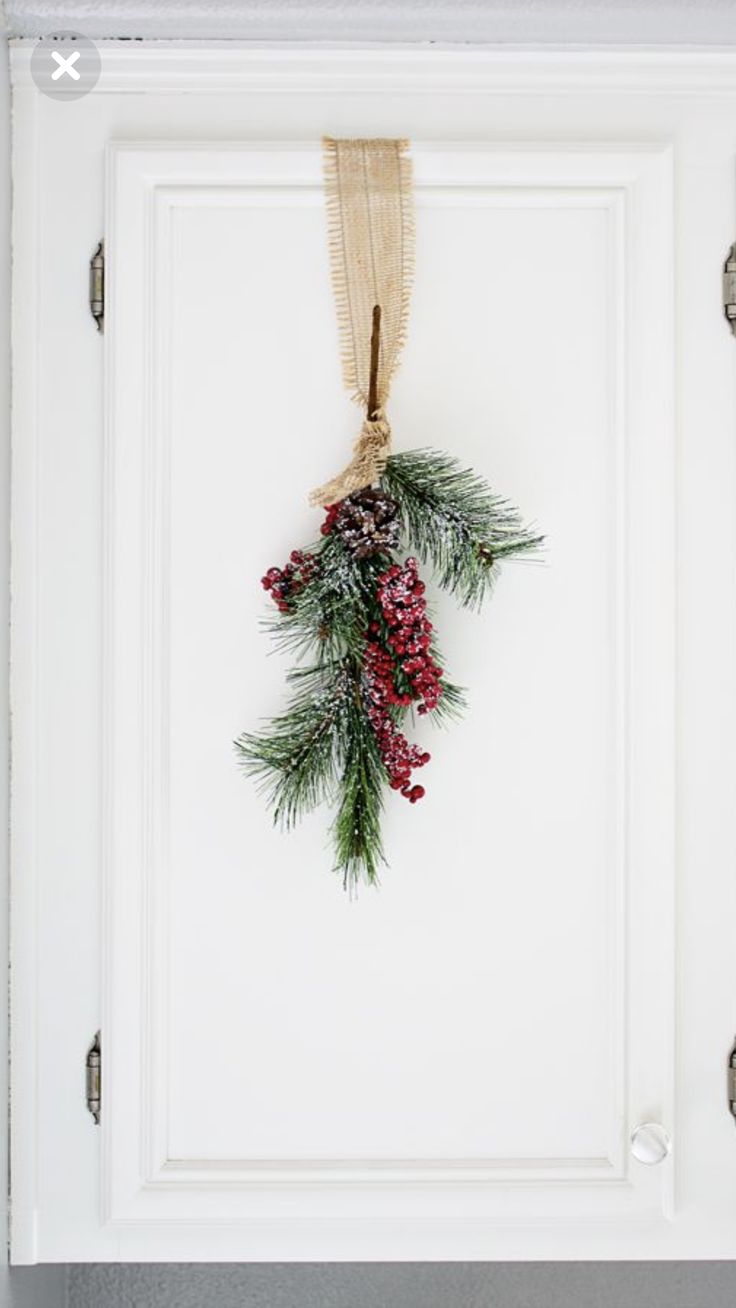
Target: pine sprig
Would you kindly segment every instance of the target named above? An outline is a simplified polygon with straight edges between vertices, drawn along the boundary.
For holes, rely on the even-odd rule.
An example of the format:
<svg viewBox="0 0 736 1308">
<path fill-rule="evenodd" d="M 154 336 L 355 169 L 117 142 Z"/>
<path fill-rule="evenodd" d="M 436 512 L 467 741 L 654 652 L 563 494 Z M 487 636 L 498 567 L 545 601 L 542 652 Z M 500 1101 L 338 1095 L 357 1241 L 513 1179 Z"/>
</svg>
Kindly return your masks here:
<svg viewBox="0 0 736 1308">
<path fill-rule="evenodd" d="M 342 875 L 344 888 L 353 890 L 363 878 L 370 885 L 377 883 L 379 867 L 385 860 L 381 835 L 381 817 L 386 779 L 386 772 L 380 757 L 375 737 L 365 712 L 358 671 L 347 715 L 346 748 L 340 786 L 340 799 L 332 830 L 335 853 L 335 870 Z"/>
<path fill-rule="evenodd" d="M 234 744 L 246 773 L 255 778 L 273 810 L 275 823 L 289 829 L 305 814 L 324 801 L 333 799 L 344 745 L 352 683 L 346 663 L 322 664 L 293 672 L 289 678 L 296 690 L 285 712 L 269 721 L 260 733 L 242 735 Z"/>
<path fill-rule="evenodd" d="M 387 521 L 401 522 L 401 541 L 390 533 L 366 552 L 358 552 L 335 518 L 328 517 L 320 541 L 307 552 L 294 551 L 284 570 L 273 568 L 263 580 L 278 604 L 266 625 L 277 647 L 295 656 L 296 666 L 287 676 L 292 695 L 283 713 L 266 722 L 260 732 L 242 735 L 235 744 L 241 763 L 265 794 L 277 825 L 287 829 L 323 801 L 336 809 L 331 831 L 337 872 L 351 891 L 362 880 L 374 885 L 385 860 L 381 835 L 382 802 L 390 784 L 414 803 L 425 788 L 410 785 L 407 760 L 413 769 L 428 761 L 404 737 L 404 722 L 412 719 L 415 707 L 441 725 L 457 717 L 465 707 L 464 691 L 446 679 L 413 559 L 399 565 L 397 559 L 411 550 L 434 568 L 437 582 L 469 607 L 479 607 L 490 590 L 501 559 L 534 552 L 542 539 L 526 529 L 514 507 L 492 494 L 482 479 L 450 457 L 427 449 L 390 456 L 381 482 L 396 506 Z M 403 577 L 392 606 L 378 596 L 387 576 Z M 371 530 L 376 530 L 369 512 L 377 494 L 362 497 Z M 358 513 L 351 520 L 352 536 L 363 531 Z M 425 678 L 423 686 L 416 680 L 418 659 Z M 439 697 L 427 692 L 427 684 L 440 689 Z"/>
<path fill-rule="evenodd" d="M 353 889 L 362 878 L 371 884 L 377 880 L 379 865 L 384 862 L 380 823 L 386 775 L 363 704 L 359 662 L 348 657 L 327 669 L 324 664 L 291 672 L 289 681 L 298 688 L 285 713 L 268 722 L 261 733 L 242 735 L 235 743 L 244 770 L 256 779 L 273 810 L 274 822 L 288 830 L 304 815 L 323 802 L 333 804 L 340 795 L 332 831 L 335 851 L 335 866 L 346 887 Z"/>
<path fill-rule="evenodd" d="M 543 538 L 525 528 L 515 507 L 491 492 L 482 478 L 450 456 L 433 450 L 422 449 L 389 456 L 382 478 L 382 486 L 398 503 L 405 535 L 418 556 L 434 568 L 439 584 L 454 595 L 466 607 L 479 608 L 490 592 L 501 560 L 539 551 Z"/>
<path fill-rule="evenodd" d="M 445 726 L 461 718 L 467 709 L 467 703 L 465 690 L 443 677 L 442 684 L 442 692 L 436 706 L 428 712 L 427 717 L 437 725 Z"/>
<path fill-rule="evenodd" d="M 348 654 L 359 655 L 373 605 L 377 578 L 387 565 L 387 556 L 377 556 L 357 563 L 339 536 L 332 532 L 310 550 L 317 564 L 308 583 L 295 595 L 288 612 L 269 615 L 264 625 L 273 638 L 276 648 L 289 652 L 301 659 L 315 655 L 320 663 L 332 663 Z"/>
</svg>

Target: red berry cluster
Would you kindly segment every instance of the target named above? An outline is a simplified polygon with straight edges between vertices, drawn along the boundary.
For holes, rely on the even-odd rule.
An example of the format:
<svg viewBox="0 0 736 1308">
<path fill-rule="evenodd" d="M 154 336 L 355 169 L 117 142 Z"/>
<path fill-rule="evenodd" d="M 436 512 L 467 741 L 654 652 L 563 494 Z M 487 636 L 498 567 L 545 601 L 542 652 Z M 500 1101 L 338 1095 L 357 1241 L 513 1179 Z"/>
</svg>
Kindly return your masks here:
<svg viewBox="0 0 736 1308">
<path fill-rule="evenodd" d="M 442 693 L 441 679 L 444 671 L 434 661 L 431 654 L 431 638 L 432 626 L 426 615 L 425 585 L 419 577 L 417 560 L 409 557 L 403 566 L 393 565 L 378 578 L 377 597 L 385 623 L 389 629 L 388 643 L 410 685 L 412 695 L 396 701 L 400 703 L 420 699 L 418 714 L 424 714 L 436 708 Z"/>
<path fill-rule="evenodd" d="M 332 531 L 342 506 L 342 500 L 334 504 L 326 507 L 326 517 L 319 530 L 323 536 L 329 535 Z"/>
<path fill-rule="evenodd" d="M 264 589 L 269 591 L 280 612 L 288 612 L 289 602 L 309 581 L 316 567 L 316 561 L 313 555 L 295 549 L 283 570 L 276 567 L 271 567 L 261 579 L 261 583 Z"/>
<path fill-rule="evenodd" d="M 414 803 L 425 795 L 422 785 L 411 785 L 411 771 L 430 762 L 430 755 L 411 745 L 398 728 L 390 712 L 391 706 L 411 701 L 411 696 L 398 696 L 394 686 L 395 661 L 391 654 L 374 639 L 369 632 L 364 653 L 364 671 L 368 700 L 367 714 L 376 737 L 380 754 L 388 774 L 390 786 Z"/>
</svg>

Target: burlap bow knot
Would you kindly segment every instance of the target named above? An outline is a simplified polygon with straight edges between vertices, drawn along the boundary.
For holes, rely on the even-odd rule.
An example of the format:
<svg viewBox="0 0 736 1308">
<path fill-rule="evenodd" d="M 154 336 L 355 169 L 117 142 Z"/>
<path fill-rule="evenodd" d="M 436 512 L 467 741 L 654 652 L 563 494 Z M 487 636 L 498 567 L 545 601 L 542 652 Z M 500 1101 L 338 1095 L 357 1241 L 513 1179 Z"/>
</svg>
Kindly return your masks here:
<svg viewBox="0 0 736 1308">
<path fill-rule="evenodd" d="M 379 479 L 383 471 L 391 446 L 391 427 L 380 409 L 373 419 L 366 418 L 353 447 L 353 457 L 345 469 L 326 484 L 310 493 L 310 504 L 328 506 L 336 503 L 347 496 L 370 485 Z"/>
</svg>

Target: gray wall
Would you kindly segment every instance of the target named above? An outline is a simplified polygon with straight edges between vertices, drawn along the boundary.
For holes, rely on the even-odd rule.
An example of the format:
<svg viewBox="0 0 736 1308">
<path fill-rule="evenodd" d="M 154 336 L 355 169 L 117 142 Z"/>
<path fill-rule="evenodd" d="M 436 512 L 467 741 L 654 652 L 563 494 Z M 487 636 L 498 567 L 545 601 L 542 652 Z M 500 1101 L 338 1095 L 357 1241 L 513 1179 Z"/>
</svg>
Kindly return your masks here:
<svg viewBox="0 0 736 1308">
<path fill-rule="evenodd" d="M 732 1308 L 736 1299 L 736 1264 L 579 1264 L 476 1264 L 274 1265 L 266 1267 L 132 1265 L 125 1268 L 92 1266 L 70 1268 L 68 1308 Z"/>
<path fill-rule="evenodd" d="M 731 1308 L 736 1302 L 736 1264 L 501 1264 L 196 1266 L 182 1265 L 98 1265 L 8 1270 L 0 1257 L 0 1308 L 225 1308 L 456 1308 L 642 1308 Z M 497 39 L 657 40 L 675 40 L 736 41 L 736 0 L 668 0 L 633 4 L 618 0 L 543 0 L 522 0 L 516 10 L 508 3 L 448 0 L 430 4 L 407 1 L 379 5 L 360 2 L 362 15 L 371 14 L 373 36 L 410 36 L 420 10 L 430 11 L 443 36 L 464 15 L 470 39 L 477 20 L 495 18 Z M 7 67 L 4 43 L 0 53 L 0 681 L 6 683 L 7 639 L 9 352 L 8 346 L 9 198 Z M 167 4 L 145 6 L 140 0 L 67 0 L 11 0 L 15 28 L 69 27 L 86 28 L 85 17 L 96 24 L 95 35 L 122 35 L 121 14 L 136 31 L 140 26 L 134 13 L 144 14 L 143 23 L 164 22 L 158 35 L 179 35 L 165 18 Z M 250 35 L 288 36 L 283 19 L 287 14 L 298 28 L 291 35 L 326 35 L 325 29 L 336 22 L 343 40 L 354 34 L 345 20 L 356 6 L 327 0 L 284 0 L 201 3 L 191 5 L 200 24 L 217 10 L 226 22 L 240 8 L 239 22 L 250 24 Z M 0 835 L 0 975 L 4 975 L 7 955 L 7 841 Z M 0 1249 L 6 1222 L 4 1176 L 7 1164 L 4 1110 L 0 1114 Z M 0 1105 L 6 1103 L 5 1050 L 8 1044 L 5 1004 L 0 1001 Z M 0 694 L 0 767 L 7 776 L 8 696 Z M 0 783 L 0 833 L 7 831 L 7 786 Z"/>
<path fill-rule="evenodd" d="M 4 0 L 13 33 L 32 36 L 66 28 L 84 31 L 90 37 L 232 38 L 269 41 L 427 41 L 544 44 L 734 44 L 736 40 L 733 0 Z"/>
</svg>

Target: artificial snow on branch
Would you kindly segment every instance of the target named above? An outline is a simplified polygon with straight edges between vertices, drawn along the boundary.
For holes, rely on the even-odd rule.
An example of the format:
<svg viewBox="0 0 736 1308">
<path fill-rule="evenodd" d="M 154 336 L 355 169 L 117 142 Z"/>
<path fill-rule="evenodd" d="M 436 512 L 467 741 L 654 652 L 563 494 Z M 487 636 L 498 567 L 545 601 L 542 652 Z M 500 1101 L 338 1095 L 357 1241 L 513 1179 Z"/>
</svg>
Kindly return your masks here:
<svg viewBox="0 0 736 1308">
<path fill-rule="evenodd" d="M 446 676 L 427 608 L 425 588 L 413 550 L 435 569 L 437 582 L 466 605 L 478 608 L 489 593 L 502 560 L 528 554 L 539 547 L 541 538 L 524 528 L 515 510 L 491 493 L 482 480 L 447 456 L 428 450 L 390 456 L 379 487 L 355 493 L 327 509 L 319 543 L 306 551 L 294 550 L 284 568 L 272 567 L 261 580 L 276 606 L 270 628 L 278 644 L 304 660 L 289 675 L 293 695 L 284 713 L 266 723 L 261 733 L 243 735 L 236 744 L 243 766 L 259 781 L 278 823 L 288 828 L 322 802 L 336 809 L 333 825 L 334 863 L 347 888 L 376 881 L 384 858 L 380 821 L 385 791 L 394 790 L 414 805 L 426 791 L 413 775 L 431 761 L 429 752 L 409 742 L 404 726 L 413 711 L 440 722 L 453 718 L 463 708 L 464 694 Z"/>
</svg>

